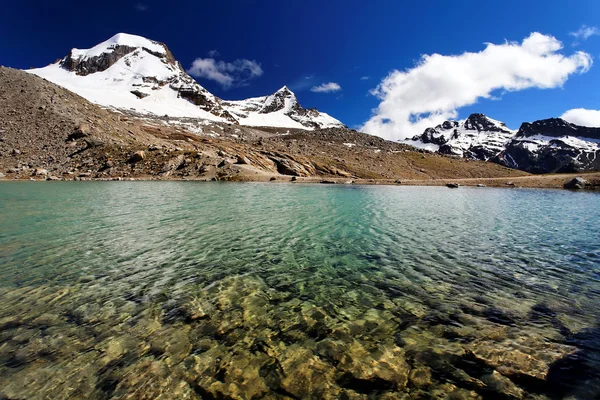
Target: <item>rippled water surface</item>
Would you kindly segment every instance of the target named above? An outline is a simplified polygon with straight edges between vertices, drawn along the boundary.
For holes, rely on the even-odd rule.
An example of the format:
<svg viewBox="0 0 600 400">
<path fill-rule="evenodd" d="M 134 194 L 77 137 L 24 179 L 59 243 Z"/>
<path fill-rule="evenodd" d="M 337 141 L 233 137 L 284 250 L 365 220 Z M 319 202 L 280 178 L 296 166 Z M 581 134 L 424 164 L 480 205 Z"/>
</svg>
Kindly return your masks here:
<svg viewBox="0 0 600 400">
<path fill-rule="evenodd" d="M 235 184 L 172 182 L 124 182 L 28 183 L 0 183 L 0 398 L 15 399 L 250 399 L 485 398 L 586 399 L 600 397 L 600 194 L 544 190 L 489 189 L 272 184 Z"/>
</svg>

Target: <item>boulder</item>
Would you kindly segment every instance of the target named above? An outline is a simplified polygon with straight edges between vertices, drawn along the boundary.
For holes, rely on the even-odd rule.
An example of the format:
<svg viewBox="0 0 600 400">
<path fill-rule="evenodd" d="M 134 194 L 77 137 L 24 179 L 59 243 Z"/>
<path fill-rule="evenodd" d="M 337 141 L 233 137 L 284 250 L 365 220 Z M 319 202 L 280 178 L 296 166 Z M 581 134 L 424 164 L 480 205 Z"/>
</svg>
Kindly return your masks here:
<svg viewBox="0 0 600 400">
<path fill-rule="evenodd" d="M 584 189 L 586 185 L 588 182 L 584 179 L 580 177 L 577 177 L 565 183 L 563 187 L 566 189 L 576 190 L 579 189 Z"/>
<path fill-rule="evenodd" d="M 48 171 L 46 169 L 40 168 L 36 168 L 34 171 L 34 175 L 45 176 L 49 175 L 48 174 Z"/>
<path fill-rule="evenodd" d="M 1 179 L 5 178 L 5 174 L 4 173 L 0 173 L 0 179 Z"/>
<path fill-rule="evenodd" d="M 237 158 L 237 164 L 250 164 L 250 162 L 247 157 L 242 155 L 238 155 Z"/>
<path fill-rule="evenodd" d="M 181 167 L 185 166 L 185 160 L 186 162 L 184 155 L 179 155 L 167 161 L 163 166 L 160 172 L 162 174 L 166 175 L 166 176 L 170 175 L 173 171 L 180 168 Z"/>
<path fill-rule="evenodd" d="M 459 188 L 460 185 L 457 183 L 449 183 L 445 185 L 449 188 Z"/>
<path fill-rule="evenodd" d="M 145 155 L 144 151 L 137 151 L 129 158 L 128 162 L 131 163 L 136 163 L 141 161 L 145 159 Z"/>
<path fill-rule="evenodd" d="M 79 124 L 74 130 L 68 137 L 67 140 L 74 140 L 89 136 L 90 132 L 90 128 L 88 124 Z"/>
</svg>

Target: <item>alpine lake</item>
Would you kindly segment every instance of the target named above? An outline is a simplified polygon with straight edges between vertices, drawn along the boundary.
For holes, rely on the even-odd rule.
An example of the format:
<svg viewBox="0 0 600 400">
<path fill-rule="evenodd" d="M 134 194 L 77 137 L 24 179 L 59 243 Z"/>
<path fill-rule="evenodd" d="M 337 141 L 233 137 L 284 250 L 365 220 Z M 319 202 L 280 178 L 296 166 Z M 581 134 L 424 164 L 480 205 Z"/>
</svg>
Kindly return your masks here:
<svg viewBox="0 0 600 400">
<path fill-rule="evenodd" d="M 587 399 L 600 398 L 600 194 L 557 190 L 423 187 L 196 182 L 1 182 L 0 187 L 0 399 Z"/>
</svg>

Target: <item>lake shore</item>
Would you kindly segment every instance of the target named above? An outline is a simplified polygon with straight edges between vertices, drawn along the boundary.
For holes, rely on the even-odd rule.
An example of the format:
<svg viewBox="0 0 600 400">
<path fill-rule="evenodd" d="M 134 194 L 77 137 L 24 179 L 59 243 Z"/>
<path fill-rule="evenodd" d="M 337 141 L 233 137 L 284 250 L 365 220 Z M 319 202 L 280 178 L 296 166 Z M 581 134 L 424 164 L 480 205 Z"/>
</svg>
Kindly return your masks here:
<svg viewBox="0 0 600 400">
<path fill-rule="evenodd" d="M 564 184 L 577 177 L 581 177 L 593 184 L 592 189 L 600 187 L 600 172 L 535 175 L 528 174 L 523 176 L 486 178 L 427 179 L 375 179 L 353 178 L 338 178 L 314 176 L 308 177 L 297 177 L 285 175 L 276 175 L 264 173 L 249 173 L 241 174 L 231 179 L 218 180 L 220 181 L 235 182 L 304 183 L 309 184 L 339 184 L 413 186 L 445 186 L 452 183 L 467 187 L 475 187 L 480 186 L 502 188 L 544 188 L 563 189 Z M 154 176 L 143 175 L 132 177 L 101 177 L 97 178 L 88 176 L 80 177 L 74 177 L 68 176 L 58 180 L 60 181 L 191 181 L 202 182 L 211 181 L 212 179 L 196 177 Z M 0 182 L 29 181 L 46 181 L 45 177 L 35 178 L 13 178 L 9 175 L 0 178 Z"/>
</svg>

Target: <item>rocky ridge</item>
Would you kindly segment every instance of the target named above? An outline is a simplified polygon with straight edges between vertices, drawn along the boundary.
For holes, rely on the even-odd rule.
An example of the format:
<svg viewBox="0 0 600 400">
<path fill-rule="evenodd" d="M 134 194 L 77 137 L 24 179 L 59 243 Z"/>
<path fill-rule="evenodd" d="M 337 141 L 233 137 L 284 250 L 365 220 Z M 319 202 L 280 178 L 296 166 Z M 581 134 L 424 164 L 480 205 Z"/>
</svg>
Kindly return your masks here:
<svg viewBox="0 0 600 400">
<path fill-rule="evenodd" d="M 568 173 L 600 170 L 600 128 L 591 128 L 574 125 L 558 118 L 554 118 L 527 123 L 523 123 L 517 132 L 508 129 L 504 123 L 492 119 L 482 114 L 473 114 L 463 121 L 446 121 L 434 128 L 427 128 L 422 135 L 416 136 L 405 142 L 417 147 L 445 154 L 474 159 L 490 161 L 509 167 L 533 173 Z"/>
<path fill-rule="evenodd" d="M 600 128 L 593 128 L 578 126 L 558 118 L 552 118 L 531 123 L 524 123 L 515 136 L 496 157 L 493 161 L 506 166 L 534 173 L 562 173 L 600 170 Z"/>
</svg>

